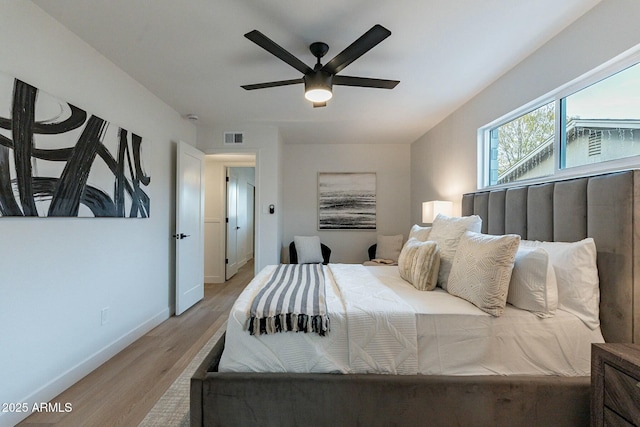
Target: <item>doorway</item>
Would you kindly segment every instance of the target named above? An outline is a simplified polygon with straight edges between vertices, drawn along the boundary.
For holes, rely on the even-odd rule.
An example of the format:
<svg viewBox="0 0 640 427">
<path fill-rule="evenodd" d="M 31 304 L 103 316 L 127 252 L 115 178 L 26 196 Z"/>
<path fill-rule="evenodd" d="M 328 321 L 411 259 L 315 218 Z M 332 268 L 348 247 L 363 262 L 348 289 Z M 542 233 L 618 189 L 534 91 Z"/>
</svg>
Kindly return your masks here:
<svg viewBox="0 0 640 427">
<path fill-rule="evenodd" d="M 206 156 L 205 184 L 205 283 L 222 283 L 234 274 L 236 270 L 255 258 L 255 247 L 257 228 L 257 219 L 255 215 L 256 199 L 256 155 L 210 154 Z M 227 193 L 227 176 L 235 188 L 230 202 Z M 235 244 L 235 249 L 228 250 L 228 243 Z M 229 215 L 229 207 L 231 203 L 231 215 Z M 232 267 L 227 271 L 228 266 Z M 231 181 L 233 175 L 235 179 Z"/>
<path fill-rule="evenodd" d="M 226 167 L 226 242 L 225 277 L 227 281 L 236 274 L 238 269 L 254 258 L 254 245 L 255 213 L 254 209 L 255 203 L 255 167 Z"/>
</svg>

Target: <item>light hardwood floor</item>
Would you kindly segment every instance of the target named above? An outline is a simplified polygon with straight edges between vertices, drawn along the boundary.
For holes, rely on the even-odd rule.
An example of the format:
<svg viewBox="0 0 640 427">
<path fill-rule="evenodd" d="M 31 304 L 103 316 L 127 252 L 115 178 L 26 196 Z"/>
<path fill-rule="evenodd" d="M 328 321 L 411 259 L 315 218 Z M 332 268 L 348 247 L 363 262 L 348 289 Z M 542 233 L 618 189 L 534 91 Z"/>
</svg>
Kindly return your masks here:
<svg viewBox="0 0 640 427">
<path fill-rule="evenodd" d="M 204 299 L 179 317 L 171 317 L 51 401 L 64 407 L 66 403 L 71 403 L 73 410 L 67 413 L 35 413 L 22 422 L 18 426 L 137 426 L 203 346 L 224 323 L 233 303 L 241 291 L 254 276 L 254 261 L 250 261 L 230 280 L 222 284 L 206 284 Z"/>
</svg>

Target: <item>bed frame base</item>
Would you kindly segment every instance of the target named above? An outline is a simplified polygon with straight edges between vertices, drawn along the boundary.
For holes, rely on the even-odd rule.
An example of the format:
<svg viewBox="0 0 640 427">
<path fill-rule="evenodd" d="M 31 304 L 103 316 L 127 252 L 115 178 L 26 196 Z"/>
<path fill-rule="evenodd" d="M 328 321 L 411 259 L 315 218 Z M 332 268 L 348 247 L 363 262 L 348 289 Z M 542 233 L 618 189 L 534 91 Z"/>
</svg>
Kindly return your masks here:
<svg viewBox="0 0 640 427">
<path fill-rule="evenodd" d="M 582 426 L 589 425 L 590 377 L 464 376 L 449 376 L 353 374 L 222 373 L 216 371 L 224 345 L 223 335 L 191 379 L 191 426 L 297 426 L 302 425 L 325 426 L 454 426 Z"/>
</svg>

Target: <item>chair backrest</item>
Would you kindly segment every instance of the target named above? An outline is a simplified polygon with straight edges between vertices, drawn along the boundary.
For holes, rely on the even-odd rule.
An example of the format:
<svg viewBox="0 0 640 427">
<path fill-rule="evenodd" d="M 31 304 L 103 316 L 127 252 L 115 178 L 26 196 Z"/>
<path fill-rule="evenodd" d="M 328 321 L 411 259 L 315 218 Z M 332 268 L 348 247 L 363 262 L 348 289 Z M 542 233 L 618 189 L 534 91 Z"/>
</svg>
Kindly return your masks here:
<svg viewBox="0 0 640 427">
<path fill-rule="evenodd" d="M 289 246 L 289 256 L 291 264 L 298 264 L 298 259 L 297 252 L 295 247 L 295 243 L 292 241 Z M 331 249 L 327 246 L 321 243 L 321 250 L 323 258 L 323 264 L 327 265 L 330 261 Z"/>
<path fill-rule="evenodd" d="M 368 255 L 370 260 L 373 260 L 376 256 L 377 244 L 372 244 L 368 249 Z"/>
</svg>

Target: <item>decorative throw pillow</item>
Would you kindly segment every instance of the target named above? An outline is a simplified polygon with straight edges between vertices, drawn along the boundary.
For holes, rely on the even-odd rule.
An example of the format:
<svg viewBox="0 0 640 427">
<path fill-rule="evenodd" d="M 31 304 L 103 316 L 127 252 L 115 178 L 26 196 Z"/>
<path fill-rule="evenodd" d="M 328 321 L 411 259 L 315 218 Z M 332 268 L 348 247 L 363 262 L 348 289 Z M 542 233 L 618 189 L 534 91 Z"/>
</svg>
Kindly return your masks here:
<svg viewBox="0 0 640 427">
<path fill-rule="evenodd" d="M 322 255 L 320 238 L 317 236 L 294 236 L 294 242 L 298 258 L 298 264 L 318 263 L 322 263 L 324 260 Z"/>
<path fill-rule="evenodd" d="M 375 259 L 391 260 L 397 262 L 401 251 L 403 246 L 403 235 L 386 236 L 378 235 L 377 238 L 376 254 Z"/>
<path fill-rule="evenodd" d="M 447 289 L 450 294 L 460 297 L 472 303 L 484 311 L 494 316 L 499 316 L 503 314 L 506 303 L 508 290 L 514 263 L 515 256 L 520 242 L 520 235 L 511 234 L 498 236 L 487 235 L 466 231 L 461 238 L 452 266 Z"/>
<path fill-rule="evenodd" d="M 399 257 L 398 264 L 399 273 L 402 278 L 410 283 L 419 290 L 428 291 L 433 290 L 436 286 L 440 261 L 438 246 L 436 242 L 430 241 L 422 242 L 415 238 L 411 238 L 406 243 L 402 249 Z"/>
<path fill-rule="evenodd" d="M 422 227 L 416 224 L 415 223 L 410 230 L 409 237 L 409 239 L 414 238 L 415 238 L 420 241 L 425 241 L 429 240 L 429 237 L 432 227 Z"/>
<path fill-rule="evenodd" d="M 515 257 L 515 261 L 508 292 L 507 302 L 519 308 L 530 311 L 542 318 L 550 317 L 555 314 L 558 303 L 558 292 L 555 271 L 549 259 L 549 254 L 542 248 L 523 246 L 522 241 Z"/>
<path fill-rule="evenodd" d="M 556 242 L 522 241 L 523 245 L 531 247 L 541 247 L 548 252 L 550 261 L 554 268 L 557 280 L 558 296 L 558 307 L 577 316 L 588 326 L 593 329 L 597 328 L 600 324 L 599 319 L 599 304 L 600 298 L 598 273 L 596 260 L 597 254 L 595 243 L 592 238 L 587 238 L 577 242 Z"/>
<path fill-rule="evenodd" d="M 434 219 L 428 240 L 437 241 L 440 253 L 440 266 L 438 278 L 438 285 L 447 291 L 447 283 L 460 237 L 467 231 L 480 232 L 482 221 L 480 217 L 475 215 L 464 217 L 450 217 L 440 214 Z"/>
</svg>

